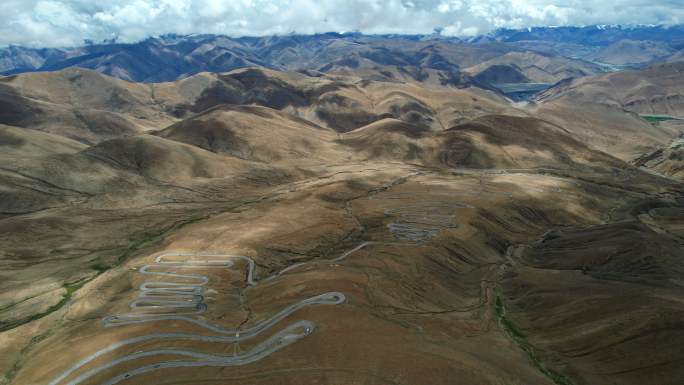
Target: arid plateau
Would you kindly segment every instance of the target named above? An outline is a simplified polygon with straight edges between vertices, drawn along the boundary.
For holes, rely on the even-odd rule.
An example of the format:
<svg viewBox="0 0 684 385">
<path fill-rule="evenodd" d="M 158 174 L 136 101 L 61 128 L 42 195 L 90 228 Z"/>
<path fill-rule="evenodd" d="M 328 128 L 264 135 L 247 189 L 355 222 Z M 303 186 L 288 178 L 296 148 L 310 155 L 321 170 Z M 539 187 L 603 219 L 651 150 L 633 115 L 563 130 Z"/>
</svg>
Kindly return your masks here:
<svg viewBox="0 0 684 385">
<path fill-rule="evenodd" d="M 411 41 L 402 65 L 382 62 L 399 39 L 362 38 L 327 42 L 326 54 L 299 60 L 311 68 L 297 68 L 295 58 L 276 69 L 254 59 L 231 71 L 199 72 L 175 81 L 136 83 L 133 75 L 113 77 L 80 67 L 0 76 L 0 373 L 0 384 L 51 384 L 680 384 L 684 375 L 684 103 L 684 62 L 667 62 L 605 74 L 600 64 L 500 43 L 478 46 Z M 640 63 L 675 52 L 671 46 L 625 42 L 593 53 L 595 57 L 625 63 L 618 49 L 641 50 Z M 494 85 L 499 80 L 553 84 L 522 102 Z M 304 51 L 273 45 L 284 58 Z M 144 80 L 171 74 L 151 72 Z"/>
</svg>

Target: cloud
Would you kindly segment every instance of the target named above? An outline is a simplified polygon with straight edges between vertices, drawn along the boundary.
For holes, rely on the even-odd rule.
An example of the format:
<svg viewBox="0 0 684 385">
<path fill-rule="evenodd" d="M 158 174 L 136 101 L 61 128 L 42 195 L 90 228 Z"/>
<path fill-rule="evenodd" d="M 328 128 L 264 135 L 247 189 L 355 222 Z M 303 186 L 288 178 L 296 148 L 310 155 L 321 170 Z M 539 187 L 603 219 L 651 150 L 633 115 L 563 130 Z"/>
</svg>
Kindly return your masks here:
<svg viewBox="0 0 684 385">
<path fill-rule="evenodd" d="M 113 39 L 123 43 L 137 42 L 151 36 L 173 33 L 179 34 L 206 33 L 236 36 L 257 36 L 294 33 L 307 34 L 335 31 L 359 30 L 367 34 L 430 34 L 437 28 L 442 28 L 442 34 L 457 36 L 483 34 L 495 28 L 518 28 L 540 26 L 584 25 L 601 24 L 678 24 L 684 21 L 684 2 L 677 0 L 618 0 L 597 2 L 593 0 L 560 0 L 554 1 L 532 0 L 119 0 L 115 2 L 100 0 L 3 0 L 3 11 L 0 15 L 0 47 L 11 44 L 33 47 L 72 47 L 82 45 L 85 39 L 97 42 Z"/>
</svg>

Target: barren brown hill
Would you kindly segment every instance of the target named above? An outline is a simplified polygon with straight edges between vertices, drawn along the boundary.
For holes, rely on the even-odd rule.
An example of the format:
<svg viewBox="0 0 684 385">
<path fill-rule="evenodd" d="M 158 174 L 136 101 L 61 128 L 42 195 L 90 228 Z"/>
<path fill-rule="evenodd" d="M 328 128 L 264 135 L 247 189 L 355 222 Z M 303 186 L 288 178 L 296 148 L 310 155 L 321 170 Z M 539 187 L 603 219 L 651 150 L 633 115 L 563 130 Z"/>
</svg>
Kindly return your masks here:
<svg viewBox="0 0 684 385">
<path fill-rule="evenodd" d="M 416 84 L 400 84 L 373 82 L 362 88 L 342 88 L 337 91 L 325 94 L 309 107 L 307 117 L 312 121 L 342 132 L 353 130 L 383 118 L 393 118 L 421 125 L 435 131 L 444 130 L 455 124 L 488 114 L 507 112 L 514 116 L 521 113 L 512 108 L 498 95 L 490 91 L 474 88 L 450 91 L 433 91 L 427 90 Z"/>
<path fill-rule="evenodd" d="M 630 161 L 642 155 L 650 153 L 661 147 L 669 146 L 672 141 L 679 134 L 671 130 L 648 122 L 639 117 L 634 113 L 625 111 L 617 107 L 580 100 L 567 98 L 550 103 L 542 104 L 532 104 L 525 110 L 543 120 L 554 124 L 566 130 L 575 138 L 595 148 L 599 148 L 625 161 Z"/>
<path fill-rule="evenodd" d="M 137 133 L 150 127 L 142 127 L 132 118 L 105 111 L 82 109 L 29 99 L 17 95 L 12 91 L 6 93 L 4 88 L 0 93 L 0 122 L 5 125 L 37 130 L 59 135 L 88 144 L 92 144 L 104 139 Z"/>
<path fill-rule="evenodd" d="M 659 149 L 650 154 L 644 155 L 634 161 L 635 165 L 644 166 L 657 171 L 663 174 L 679 178 L 684 178 L 684 152 L 680 143 L 679 144 L 669 148 Z"/>
<path fill-rule="evenodd" d="M 677 280 L 684 270 L 681 259 L 682 243 L 657 234 L 658 226 L 670 227 L 673 220 L 681 219 L 682 209 L 661 203 L 662 208 L 634 207 L 631 215 L 624 213 L 622 223 L 604 224 L 589 228 L 553 230 L 536 242 L 515 252 L 512 257 L 519 261 L 501 280 L 502 293 L 509 299 L 509 321 L 519 329 L 515 331 L 528 337 L 549 361 L 566 362 L 566 369 L 579 383 L 606 384 L 612 383 L 635 384 L 644 381 L 650 383 L 676 383 L 682 374 L 678 342 L 684 338 L 680 322 L 682 308 L 670 305 L 682 289 Z M 630 300 L 631 306 L 621 305 L 620 298 Z M 657 363 L 671 362 L 657 367 Z"/>
<path fill-rule="evenodd" d="M 227 157 L 221 157 L 196 147 L 148 135 L 141 135 L 122 139 L 114 139 L 100 143 L 81 152 L 80 155 L 115 166 L 121 166 L 151 179 L 156 182 L 173 183 L 196 179 L 205 179 L 217 178 L 246 171 L 251 165 L 247 162 Z"/>
<path fill-rule="evenodd" d="M 648 64 L 669 63 L 681 61 L 684 61 L 684 50 L 679 50 L 679 51 L 672 53 L 672 54 L 661 57 L 655 59 L 650 63 Z"/>
<path fill-rule="evenodd" d="M 501 115 L 489 115 L 452 128 L 440 134 L 445 144 L 444 163 L 452 167 L 514 169 L 540 168 L 575 169 L 589 168 L 599 164 L 618 168 L 626 165 L 622 162 L 605 153 L 594 150 L 571 136 L 569 132 L 560 127 L 552 125 L 535 118 L 517 117 Z"/>
<path fill-rule="evenodd" d="M 459 71 L 443 71 L 427 68 L 407 66 L 377 66 L 371 68 L 367 67 L 355 69 L 351 69 L 335 72 L 329 72 L 328 75 L 340 75 L 358 77 L 363 79 L 367 82 L 373 81 L 399 83 L 409 83 L 418 84 L 423 88 L 431 90 L 443 90 L 473 88 L 479 88 L 484 90 L 488 90 L 498 93 L 497 89 L 493 88 L 490 84 L 482 82 Z"/>
<path fill-rule="evenodd" d="M 143 84 L 132 83 L 106 76 L 94 71 L 80 68 L 70 68 L 56 72 L 39 72 L 13 75 L 0 79 L 3 85 L 14 88 L 19 95 L 26 98 L 62 105 L 78 106 L 84 108 L 126 113 L 134 115 L 142 112 L 138 110 L 149 98 L 149 87 Z"/>
<path fill-rule="evenodd" d="M 13 178 L 22 179 L 26 182 L 13 186 L 24 190 L 24 197 L 29 200 L 32 194 L 30 184 L 43 184 L 45 188 L 62 190 L 68 195 L 73 193 L 85 196 L 100 195 L 115 190 L 129 190 L 146 186 L 177 182 L 200 178 L 217 178 L 246 171 L 247 166 L 245 162 L 232 158 L 219 156 L 199 148 L 152 136 L 142 135 L 133 137 L 105 141 L 76 153 L 45 156 L 30 158 L 4 158 L 3 171 L 13 174 Z"/>
<path fill-rule="evenodd" d="M 592 75 L 600 71 L 601 67 L 595 64 L 560 56 L 544 56 L 540 54 L 528 52 L 511 52 L 468 68 L 464 72 L 481 80 L 503 83 L 555 83 L 561 80 Z"/>
<path fill-rule="evenodd" d="M 337 164 L 352 161 L 371 161 L 406 162 L 430 167 L 507 168 L 522 168 L 543 167 L 569 169 L 588 167 L 593 164 L 611 167 L 626 167 L 627 165 L 576 140 L 568 132 L 534 118 L 499 115 L 487 115 L 461 124 L 457 119 L 448 130 L 435 129 L 435 125 L 424 119 L 402 120 L 387 118 L 341 135 L 300 118 L 264 107 L 223 105 L 216 107 L 194 117 L 175 124 L 155 134 L 164 138 L 193 145 L 221 155 L 282 167 L 299 167 L 321 165 L 328 163 Z"/>
<path fill-rule="evenodd" d="M 279 72 L 259 69 L 245 69 L 223 74 L 202 73 L 174 83 L 142 84 L 131 83 L 105 76 L 90 70 L 72 68 L 52 73 L 30 73 L 0 78 L 0 124 L 4 124 L 54 133 L 90 144 L 106 139 L 165 128 L 181 119 L 191 117 L 213 107 L 224 104 L 239 105 L 258 105 L 284 111 L 339 132 L 349 131 L 387 117 L 409 120 L 423 120 L 425 124 L 445 128 L 452 120 L 506 110 L 508 100 L 489 87 L 458 73 L 410 68 L 396 67 L 378 71 L 394 77 L 376 77 L 360 74 L 325 75 L 318 73 Z M 465 94 L 457 91 L 465 87 L 472 92 L 475 99 L 484 97 L 493 101 L 450 114 L 452 99 L 463 99 Z"/>
<path fill-rule="evenodd" d="M 560 42 L 544 40 L 522 40 L 511 42 L 511 44 L 530 50 L 540 52 L 544 52 L 553 55 L 561 55 L 572 58 L 577 57 L 585 57 L 601 48 L 598 46 L 587 44 L 580 44 L 568 42 Z"/>
<path fill-rule="evenodd" d="M 645 41 L 622 40 L 614 44 L 599 50 L 587 56 L 585 59 L 596 62 L 623 65 L 636 65 L 644 63 L 648 63 L 655 59 L 671 54 L 676 51 L 671 45 L 661 42 Z"/>
<path fill-rule="evenodd" d="M 387 119 L 345 134 L 337 141 L 355 150 L 357 160 L 405 162 L 439 168 L 447 167 L 477 169 L 523 169 L 537 167 L 563 169 L 590 169 L 594 164 L 617 168 L 628 165 L 604 153 L 590 148 L 585 144 L 575 139 L 561 128 L 549 124 L 537 119 L 499 115 L 489 115 L 453 127 L 443 132 L 433 132 L 424 127 L 397 120 Z"/>
<path fill-rule="evenodd" d="M 480 81 L 489 83 L 490 84 L 504 84 L 525 83 L 529 83 L 530 79 L 525 76 L 517 66 L 502 64 L 496 64 L 490 66 L 476 74 L 474 78 Z"/>
<path fill-rule="evenodd" d="M 424 126 L 390 118 L 386 118 L 340 136 L 336 141 L 345 146 L 354 154 L 353 159 L 359 161 L 383 161 L 409 163 L 425 165 L 435 165 L 439 163 L 435 153 L 439 150 L 435 147 L 437 144 L 435 138 L 436 134 Z"/>
<path fill-rule="evenodd" d="M 101 140 L 126 135 L 130 135 L 165 126 L 174 121 L 173 117 L 160 113 L 161 108 L 154 106 L 149 97 L 151 90 L 150 86 L 131 83 L 108 77 L 90 70 L 75 68 L 53 73 L 28 73 L 0 78 L 0 123 L 57 134 L 83 142 L 92 144 Z"/>
<path fill-rule="evenodd" d="M 510 52 L 520 52 L 525 50 L 508 44 L 495 42 L 478 45 L 467 45 L 455 44 L 445 41 L 427 41 L 396 39 L 386 39 L 375 37 L 359 37 L 352 40 L 339 40 L 331 44 L 319 53 L 311 60 L 308 68 L 315 69 L 324 72 L 331 72 L 364 67 L 387 66 L 412 66 L 450 71 L 467 68 Z"/>
<path fill-rule="evenodd" d="M 655 64 L 639 70 L 632 70 L 587 77 L 564 81 L 537 94 L 536 99 L 543 104 L 567 98 L 581 99 L 591 102 L 617 106 L 622 109 L 644 115 L 663 115 L 684 118 L 684 101 L 681 96 L 684 85 L 684 62 Z"/>
<path fill-rule="evenodd" d="M 352 72 L 322 76 L 310 76 L 295 72 L 279 72 L 256 69 L 240 70 L 220 75 L 202 75 L 211 85 L 204 85 L 202 93 L 195 100 L 189 99 L 172 107 L 174 113 L 180 117 L 187 117 L 220 104 L 253 104 L 287 112 L 338 132 L 350 131 L 384 118 L 392 118 L 409 121 L 416 121 L 442 131 L 455 121 L 505 111 L 516 114 L 515 109 L 508 106 L 508 100 L 495 92 L 474 86 L 463 90 L 455 89 L 449 83 L 447 72 L 392 68 L 386 70 L 375 70 L 382 78 L 369 79 L 374 73 L 360 72 L 358 77 Z M 171 99 L 163 100 L 163 104 L 170 105 L 178 98 L 174 93 Z M 389 76 L 381 75 L 382 71 L 395 76 L 394 81 L 386 81 Z M 180 82 L 178 86 L 196 81 L 194 77 Z M 447 85 L 437 87 L 437 83 L 446 79 Z M 420 82 L 410 81 L 419 76 Z"/>
<path fill-rule="evenodd" d="M 344 152 L 334 148 L 333 139 L 337 136 L 334 131 L 318 126 L 310 122 L 287 113 L 260 106 L 244 106 L 222 105 L 208 110 L 192 118 L 182 121 L 156 133 L 157 136 L 175 141 L 189 144 L 226 157 L 258 162 L 276 166 L 299 167 L 328 164 L 336 164 L 341 162 L 347 157 Z"/>
<path fill-rule="evenodd" d="M 0 125 L 0 157 L 29 157 L 58 154 L 68 154 L 75 153 L 87 147 L 85 144 L 57 135 L 50 134 L 32 130 L 28 130 L 12 126 Z"/>
</svg>

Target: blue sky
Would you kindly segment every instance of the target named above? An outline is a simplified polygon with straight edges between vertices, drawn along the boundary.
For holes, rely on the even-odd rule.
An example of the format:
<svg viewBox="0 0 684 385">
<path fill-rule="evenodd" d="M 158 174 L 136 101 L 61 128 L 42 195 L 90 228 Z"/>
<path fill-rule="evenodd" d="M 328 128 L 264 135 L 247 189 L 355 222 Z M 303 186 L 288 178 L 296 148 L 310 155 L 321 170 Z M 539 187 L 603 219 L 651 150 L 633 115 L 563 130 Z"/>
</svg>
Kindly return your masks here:
<svg viewBox="0 0 684 385">
<path fill-rule="evenodd" d="M 663 24 L 670 25 L 684 23 L 684 0 L 608 0 L 604 1 L 572 0 L 545 1 L 541 0 L 269 0 L 116 0 L 0 0 L 3 11 L 0 15 L 0 47 L 12 44 L 33 47 L 72 47 L 82 45 L 85 38 L 97 42 L 114 38 L 123 43 L 137 42 L 151 36 L 173 33 L 179 34 L 208 33 L 236 36 L 255 36 L 296 33 L 305 34 L 359 30 L 368 34 L 398 33 L 403 34 L 430 34 L 436 28 L 442 28 L 442 35 L 462 36 L 483 34 L 495 28 L 520 28 L 536 26 L 589 25 L 598 24 Z"/>
</svg>

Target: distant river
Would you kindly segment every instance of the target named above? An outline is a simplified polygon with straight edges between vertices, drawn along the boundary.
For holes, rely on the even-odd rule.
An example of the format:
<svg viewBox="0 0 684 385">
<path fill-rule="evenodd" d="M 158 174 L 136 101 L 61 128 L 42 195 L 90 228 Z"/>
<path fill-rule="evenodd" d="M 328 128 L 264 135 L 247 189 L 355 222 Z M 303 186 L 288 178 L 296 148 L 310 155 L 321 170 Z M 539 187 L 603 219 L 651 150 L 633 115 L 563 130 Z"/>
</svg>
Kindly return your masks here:
<svg viewBox="0 0 684 385">
<path fill-rule="evenodd" d="M 504 84 L 492 84 L 492 85 L 507 94 L 518 93 L 535 93 L 550 87 L 554 85 L 554 83 L 506 83 Z"/>
</svg>

